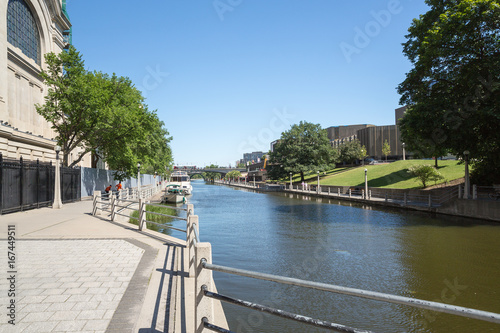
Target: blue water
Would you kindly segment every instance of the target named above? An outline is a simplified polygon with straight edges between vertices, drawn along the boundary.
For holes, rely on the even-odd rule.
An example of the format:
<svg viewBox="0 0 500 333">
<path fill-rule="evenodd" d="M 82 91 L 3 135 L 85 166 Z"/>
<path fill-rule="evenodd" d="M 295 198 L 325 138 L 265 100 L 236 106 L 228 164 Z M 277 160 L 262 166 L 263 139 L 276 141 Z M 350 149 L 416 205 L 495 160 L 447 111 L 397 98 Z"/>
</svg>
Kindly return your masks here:
<svg viewBox="0 0 500 333">
<path fill-rule="evenodd" d="M 193 194 L 189 200 L 199 218 L 201 240 L 212 243 L 213 263 L 267 273 L 448 303 L 500 313 L 500 243 L 500 225 L 477 220 L 438 216 L 401 210 L 389 210 L 331 200 L 289 195 L 281 193 L 268 194 L 216 185 L 208 185 L 201 181 L 193 181 Z M 395 305 L 235 276 L 216 272 L 214 278 L 220 293 L 328 321 L 377 332 L 500 332 L 499 325 Z M 225 312 L 231 329 L 236 332 L 328 332 L 326 330 L 286 320 L 224 303 Z M 174 231 L 172 235 L 182 238 L 186 235 Z M 184 222 L 175 222 L 174 226 L 182 227 Z"/>
</svg>

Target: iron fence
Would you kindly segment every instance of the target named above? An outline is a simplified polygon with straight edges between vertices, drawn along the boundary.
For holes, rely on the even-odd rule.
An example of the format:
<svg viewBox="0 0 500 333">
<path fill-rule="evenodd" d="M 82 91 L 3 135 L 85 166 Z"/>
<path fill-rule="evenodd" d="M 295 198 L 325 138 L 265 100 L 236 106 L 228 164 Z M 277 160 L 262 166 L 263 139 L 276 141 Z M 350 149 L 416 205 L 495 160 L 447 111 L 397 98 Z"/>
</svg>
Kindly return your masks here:
<svg viewBox="0 0 500 333">
<path fill-rule="evenodd" d="M 55 175 L 55 167 L 51 162 L 47 163 L 36 161 L 26 161 L 21 158 L 19 160 L 4 158 L 0 153 L 0 214 L 8 213 L 49 206 L 52 204 L 54 197 Z M 80 169 L 61 167 L 61 198 L 63 203 L 81 200 L 81 174 Z"/>
</svg>

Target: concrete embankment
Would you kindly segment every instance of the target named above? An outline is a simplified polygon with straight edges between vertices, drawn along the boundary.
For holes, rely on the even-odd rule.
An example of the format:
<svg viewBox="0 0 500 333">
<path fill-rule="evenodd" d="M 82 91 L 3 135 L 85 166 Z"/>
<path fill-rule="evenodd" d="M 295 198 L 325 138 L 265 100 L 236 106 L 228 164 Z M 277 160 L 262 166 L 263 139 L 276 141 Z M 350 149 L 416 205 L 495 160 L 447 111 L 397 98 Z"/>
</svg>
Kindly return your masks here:
<svg viewBox="0 0 500 333">
<path fill-rule="evenodd" d="M 412 190 L 384 189 L 370 188 L 372 197 L 369 200 L 364 198 L 359 194 L 348 195 L 349 187 L 330 187 L 330 193 L 324 191 L 329 187 L 322 187 L 324 192 L 316 193 L 313 185 L 312 190 L 288 189 L 288 186 L 256 183 L 256 185 L 250 184 L 219 183 L 217 184 L 250 189 L 259 192 L 281 192 L 288 193 L 292 195 L 323 198 L 354 202 L 362 204 L 388 207 L 400 209 L 421 211 L 433 213 L 480 219 L 498 222 L 500 222 L 500 201 L 488 200 L 469 200 L 454 198 L 442 203 L 437 202 L 432 198 L 442 196 L 446 190 L 442 188 L 428 191 L 420 190 Z M 405 192 L 408 198 L 406 203 L 404 199 Z M 410 200 L 417 196 L 419 200 Z M 384 197 L 387 193 L 388 200 Z"/>
</svg>

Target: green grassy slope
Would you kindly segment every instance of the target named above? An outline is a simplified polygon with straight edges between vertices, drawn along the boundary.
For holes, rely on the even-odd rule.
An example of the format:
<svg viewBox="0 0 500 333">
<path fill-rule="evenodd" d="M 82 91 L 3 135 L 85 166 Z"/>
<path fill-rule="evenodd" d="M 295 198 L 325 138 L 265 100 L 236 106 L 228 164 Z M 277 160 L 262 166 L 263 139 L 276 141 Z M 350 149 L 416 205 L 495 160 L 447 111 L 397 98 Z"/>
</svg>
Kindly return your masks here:
<svg viewBox="0 0 500 333">
<path fill-rule="evenodd" d="M 427 164 L 434 165 L 434 160 L 408 160 L 404 161 L 400 160 L 389 164 L 369 165 L 359 168 L 355 168 L 346 172 L 331 175 L 321 178 L 320 183 L 324 185 L 353 186 L 364 186 L 364 169 L 368 169 L 368 186 L 372 187 L 393 188 L 407 189 L 414 188 L 422 188 L 421 182 L 408 174 L 407 170 L 411 165 L 422 164 Z M 458 165 L 458 161 L 452 160 L 440 161 L 438 161 L 439 172 L 443 175 L 444 179 L 436 184 L 442 183 L 460 178 L 464 176 L 465 168 L 463 164 Z M 308 183 L 315 184 L 315 179 L 311 179 Z M 433 182 L 428 185 L 434 185 Z"/>
</svg>

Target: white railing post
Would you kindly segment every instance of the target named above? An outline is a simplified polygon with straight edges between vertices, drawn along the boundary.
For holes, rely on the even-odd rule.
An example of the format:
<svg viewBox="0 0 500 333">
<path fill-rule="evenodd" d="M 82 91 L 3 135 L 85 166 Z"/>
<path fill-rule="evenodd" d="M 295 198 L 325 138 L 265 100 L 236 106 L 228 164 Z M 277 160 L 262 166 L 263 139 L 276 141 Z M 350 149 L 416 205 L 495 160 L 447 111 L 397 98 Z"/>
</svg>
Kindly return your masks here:
<svg viewBox="0 0 500 333">
<path fill-rule="evenodd" d="M 404 193 L 404 206 L 407 206 L 407 193 Z"/>
<path fill-rule="evenodd" d="M 349 198 L 351 198 L 352 192 L 351 194 L 351 189 L 349 189 Z"/>
<path fill-rule="evenodd" d="M 115 196 L 112 191 L 110 191 L 111 201 L 111 212 L 110 210 L 111 216 L 111 221 L 114 221 L 115 213 Z"/>
<path fill-rule="evenodd" d="M 196 267 L 195 290 L 195 328 L 197 333 L 208 332 L 204 327 L 202 322 L 203 318 L 207 318 L 209 322 L 214 323 L 214 314 L 213 299 L 204 296 L 202 286 L 206 286 L 209 291 L 214 291 L 213 285 L 212 270 L 204 269 L 200 260 L 205 259 L 207 263 L 212 264 L 212 257 L 211 244 L 207 242 L 203 243 L 197 243 L 195 247 L 195 263 Z"/>
<path fill-rule="evenodd" d="M 473 200 L 476 200 L 477 198 L 477 185 L 474 184 L 473 187 Z"/>
<path fill-rule="evenodd" d="M 328 189 L 328 195 L 330 195 L 331 190 L 329 186 Z"/>
<path fill-rule="evenodd" d="M 431 194 L 429 194 L 428 199 L 428 204 L 429 208 L 432 207 L 432 198 Z"/>
<path fill-rule="evenodd" d="M 386 191 L 385 194 L 385 202 L 388 202 L 388 195 Z"/>
<path fill-rule="evenodd" d="M 366 199 L 365 196 L 365 192 L 363 188 L 362 193 L 362 199 Z"/>
<path fill-rule="evenodd" d="M 139 221 L 138 219 L 139 225 L 139 230 L 142 231 L 146 217 L 146 206 L 145 202 L 141 199 L 139 199 Z M 147 230 L 147 226 L 146 224 L 146 228 Z"/>
<path fill-rule="evenodd" d="M 368 198 L 370 201 L 372 196 L 372 192 L 370 189 L 368 192 Z"/>
<path fill-rule="evenodd" d="M 462 186 L 460 185 L 458 185 L 458 198 L 461 199 L 462 197 Z"/>
<path fill-rule="evenodd" d="M 188 248 L 189 273 L 190 278 L 191 277 L 195 276 L 195 238 L 196 238 L 195 233 L 195 228 L 199 231 L 198 222 L 198 216 L 194 215 L 189 215 L 187 219 L 186 245 Z"/>
<path fill-rule="evenodd" d="M 102 198 L 101 197 L 101 191 L 94 191 L 93 196 L 93 215 L 101 215 L 102 211 L 102 206 L 101 202 Z"/>
<path fill-rule="evenodd" d="M 338 188 L 337 191 L 338 196 L 340 196 L 340 188 Z"/>
</svg>

